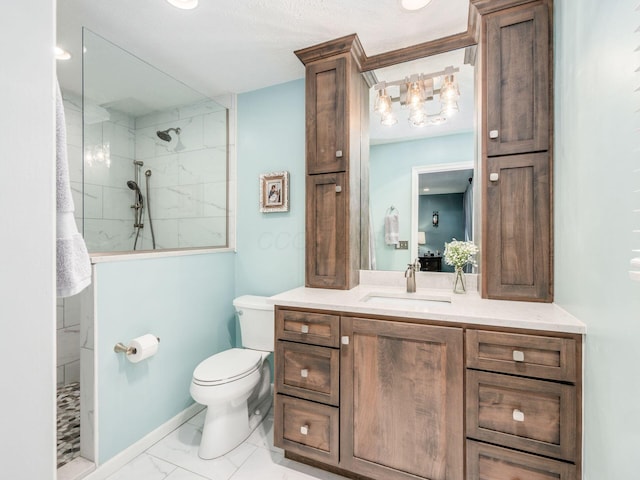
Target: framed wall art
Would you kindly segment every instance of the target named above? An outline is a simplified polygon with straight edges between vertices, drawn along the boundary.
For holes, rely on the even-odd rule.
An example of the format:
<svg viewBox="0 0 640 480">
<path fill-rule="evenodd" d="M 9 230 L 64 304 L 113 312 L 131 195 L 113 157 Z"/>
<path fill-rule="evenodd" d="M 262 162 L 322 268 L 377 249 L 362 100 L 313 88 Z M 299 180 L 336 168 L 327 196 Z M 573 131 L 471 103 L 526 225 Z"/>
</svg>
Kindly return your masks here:
<svg viewBox="0 0 640 480">
<path fill-rule="evenodd" d="M 272 212 L 285 212 L 289 211 L 289 172 L 284 171 L 282 172 L 273 172 L 260 175 L 260 211 L 265 213 Z"/>
</svg>

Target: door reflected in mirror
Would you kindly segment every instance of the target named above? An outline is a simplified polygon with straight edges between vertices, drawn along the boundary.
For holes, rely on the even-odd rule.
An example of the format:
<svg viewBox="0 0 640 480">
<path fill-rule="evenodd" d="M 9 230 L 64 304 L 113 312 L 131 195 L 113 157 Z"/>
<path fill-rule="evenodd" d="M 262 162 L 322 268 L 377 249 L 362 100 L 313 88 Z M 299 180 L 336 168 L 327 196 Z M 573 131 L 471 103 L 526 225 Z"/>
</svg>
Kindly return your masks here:
<svg viewBox="0 0 640 480">
<path fill-rule="evenodd" d="M 474 171 L 472 162 L 463 162 L 423 167 L 413 167 L 412 172 L 412 226 L 416 226 L 412 231 L 411 258 L 419 257 L 422 271 L 454 272 L 454 268 L 446 263 L 443 255 L 446 243 L 456 240 L 473 241 L 474 221 Z"/>
<path fill-rule="evenodd" d="M 475 152 L 475 69 L 469 62 L 473 62 L 473 50 L 462 49 L 374 71 L 376 82 L 370 93 L 370 184 L 371 268 L 378 270 L 403 270 L 420 254 L 442 254 L 445 242 L 474 237 L 465 235 L 465 228 L 472 232 L 473 220 L 464 222 L 465 212 L 473 218 L 473 186 L 467 179 L 474 178 Z M 414 183 L 414 168 L 423 173 L 423 182 L 436 182 L 455 175 L 464 179 L 471 189 L 467 197 L 469 205 L 463 210 L 464 189 L 459 184 L 446 191 L 418 192 L 417 176 Z M 408 248 L 400 249 L 390 241 L 384 225 L 397 224 L 397 240 L 407 243 Z M 397 223 L 384 220 L 391 213 L 397 214 Z M 387 106 L 396 121 L 392 122 L 384 115 Z M 443 259 L 436 271 L 449 271 Z M 433 226 L 433 213 L 438 211 L 438 227 Z M 425 243 L 419 245 L 419 232 L 425 233 Z M 412 90 L 420 93 L 417 102 L 413 100 Z M 424 114 L 423 122 L 416 121 L 421 114 L 416 108 Z M 456 101 L 452 109 L 451 97 Z"/>
</svg>

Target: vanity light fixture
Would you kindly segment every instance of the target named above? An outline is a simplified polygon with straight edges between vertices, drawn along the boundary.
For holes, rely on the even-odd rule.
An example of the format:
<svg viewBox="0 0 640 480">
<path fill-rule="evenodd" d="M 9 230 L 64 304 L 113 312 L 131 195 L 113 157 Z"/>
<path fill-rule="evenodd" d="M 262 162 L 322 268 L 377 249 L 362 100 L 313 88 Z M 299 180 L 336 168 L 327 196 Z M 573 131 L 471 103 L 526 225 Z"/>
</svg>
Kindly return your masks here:
<svg viewBox="0 0 640 480">
<path fill-rule="evenodd" d="M 374 111 L 382 115 L 390 112 L 392 104 L 389 96 L 386 92 L 386 88 L 382 87 L 378 92 L 378 96 L 376 98 L 375 106 Z"/>
<path fill-rule="evenodd" d="M 167 0 L 168 3 L 175 7 L 180 9 L 187 10 L 195 9 L 198 5 L 198 0 Z"/>
<path fill-rule="evenodd" d="M 432 0 L 401 0 L 401 5 L 405 10 L 412 11 L 416 11 L 421 9 L 427 6 Z"/>
<path fill-rule="evenodd" d="M 68 60 L 71 58 L 71 54 L 67 51 L 58 46 L 54 47 L 55 57 L 58 60 Z"/>
<path fill-rule="evenodd" d="M 389 112 L 384 113 L 381 118 L 381 124 L 385 126 L 390 126 L 395 125 L 398 121 L 396 117 L 393 113 L 393 112 L 389 111 Z"/>
<path fill-rule="evenodd" d="M 439 224 L 439 215 L 438 211 L 434 211 L 432 217 L 432 224 L 434 228 L 437 228 Z"/>
<path fill-rule="evenodd" d="M 438 125 L 444 123 L 448 117 L 456 113 L 459 109 L 457 101 L 460 96 L 459 90 L 454 75 L 460 69 L 449 66 L 442 71 L 428 74 L 414 74 L 401 80 L 387 82 L 383 81 L 373 86 L 377 94 L 373 111 L 380 115 L 382 125 L 389 126 L 396 124 L 397 120 L 393 112 L 392 107 L 394 102 L 400 103 L 400 105 L 409 109 L 408 122 L 414 127 L 420 127 Z M 434 100 L 434 95 L 438 95 L 440 100 L 440 110 L 437 114 L 429 115 L 425 110 L 425 103 Z M 397 90 L 397 96 L 392 96 L 388 91 L 390 87 Z M 434 88 L 436 81 L 441 85 L 439 89 Z"/>
</svg>

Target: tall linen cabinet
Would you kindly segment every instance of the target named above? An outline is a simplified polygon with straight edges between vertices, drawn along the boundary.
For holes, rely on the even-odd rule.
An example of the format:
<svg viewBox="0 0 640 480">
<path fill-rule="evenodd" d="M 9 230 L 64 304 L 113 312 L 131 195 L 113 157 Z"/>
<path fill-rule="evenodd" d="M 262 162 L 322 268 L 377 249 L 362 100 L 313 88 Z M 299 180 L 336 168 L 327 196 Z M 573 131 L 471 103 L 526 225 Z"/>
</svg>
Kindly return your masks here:
<svg viewBox="0 0 640 480">
<path fill-rule="evenodd" d="M 355 34 L 295 52 L 306 68 L 306 248 L 305 283 L 307 287 L 349 289 L 357 285 L 360 268 L 368 268 L 369 223 L 368 218 L 368 125 L 369 87 L 361 73 L 364 53 Z"/>
<path fill-rule="evenodd" d="M 529 1 L 517 0 L 471 0 L 482 16 L 480 50 L 482 70 L 482 183 L 482 295 L 487 298 L 549 302 L 553 301 L 552 214 L 552 60 L 552 2 L 548 0 Z"/>
</svg>

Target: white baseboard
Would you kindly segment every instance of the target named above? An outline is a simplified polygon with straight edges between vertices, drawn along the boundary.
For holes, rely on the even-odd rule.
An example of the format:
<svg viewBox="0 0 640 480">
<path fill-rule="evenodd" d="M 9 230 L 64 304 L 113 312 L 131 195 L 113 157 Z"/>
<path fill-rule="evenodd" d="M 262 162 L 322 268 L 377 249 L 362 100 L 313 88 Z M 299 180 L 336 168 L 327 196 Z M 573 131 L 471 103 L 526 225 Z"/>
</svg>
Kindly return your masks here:
<svg viewBox="0 0 640 480">
<path fill-rule="evenodd" d="M 206 407 L 197 403 L 194 403 L 159 427 L 154 430 L 141 439 L 124 450 L 103 464 L 98 466 L 97 469 L 84 478 L 83 480 L 103 480 L 114 473 L 153 445 Z"/>
</svg>

